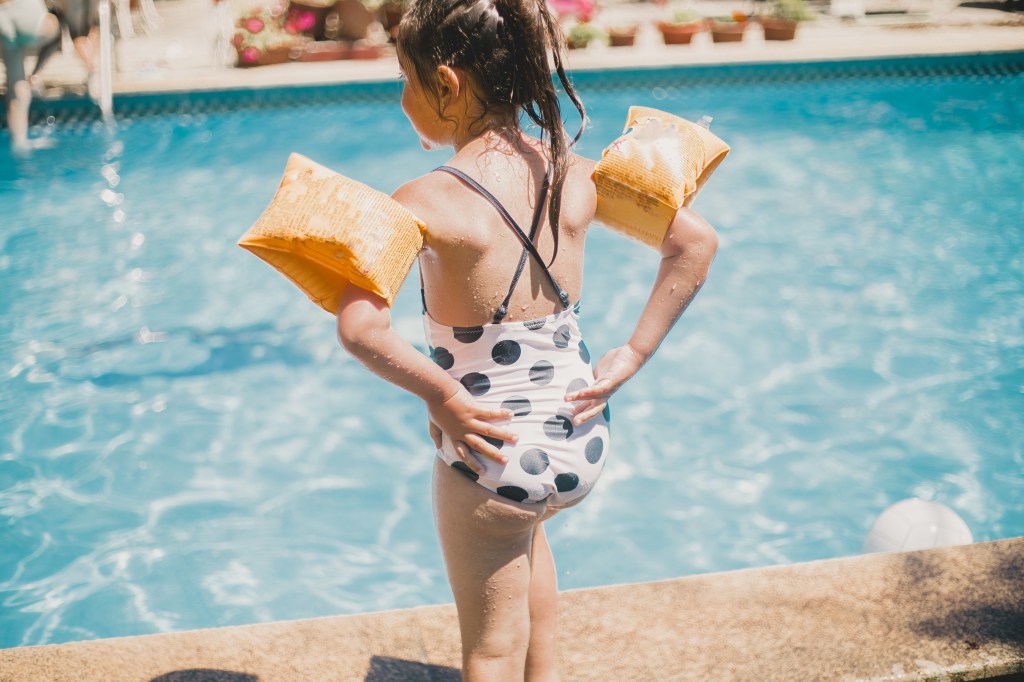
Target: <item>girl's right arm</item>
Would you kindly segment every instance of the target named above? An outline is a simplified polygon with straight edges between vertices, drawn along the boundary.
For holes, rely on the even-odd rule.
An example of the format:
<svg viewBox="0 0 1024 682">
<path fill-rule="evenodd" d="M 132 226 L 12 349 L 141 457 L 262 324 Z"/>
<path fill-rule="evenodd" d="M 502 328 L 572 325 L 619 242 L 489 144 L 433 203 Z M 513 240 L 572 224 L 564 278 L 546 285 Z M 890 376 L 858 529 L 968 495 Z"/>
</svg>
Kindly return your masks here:
<svg viewBox="0 0 1024 682">
<path fill-rule="evenodd" d="M 594 372 L 596 381 L 591 386 L 566 396 L 566 401 L 579 402 L 574 409 L 574 423 L 580 424 L 601 413 L 611 395 L 637 372 L 653 354 L 702 286 L 716 252 L 718 243 L 717 234 L 710 224 L 690 209 L 686 207 L 679 209 L 660 248 L 662 259 L 652 291 L 631 337 L 625 345 L 610 350 L 600 359 Z"/>
<path fill-rule="evenodd" d="M 430 421 L 451 438 L 457 456 L 478 474 L 484 471 L 469 449 L 504 464 L 508 458 L 484 438 L 488 437 L 513 442 L 517 440 L 516 434 L 494 422 L 508 421 L 512 416 L 510 410 L 486 407 L 477 403 L 463 386 L 395 332 L 391 325 L 390 311 L 384 299 L 350 284 L 343 291 L 339 300 L 337 327 L 339 341 L 348 352 L 370 370 L 382 378 L 422 399 L 427 408 Z M 434 435 L 435 444 L 440 448 L 439 435 Z"/>
</svg>

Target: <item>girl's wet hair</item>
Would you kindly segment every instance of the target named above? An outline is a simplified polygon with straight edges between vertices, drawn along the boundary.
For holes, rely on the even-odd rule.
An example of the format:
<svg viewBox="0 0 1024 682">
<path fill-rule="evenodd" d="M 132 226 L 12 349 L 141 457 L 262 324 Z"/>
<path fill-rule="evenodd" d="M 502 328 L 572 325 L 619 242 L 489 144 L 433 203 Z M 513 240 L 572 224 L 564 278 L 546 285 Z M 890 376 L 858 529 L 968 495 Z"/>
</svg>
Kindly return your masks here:
<svg viewBox="0 0 1024 682">
<path fill-rule="evenodd" d="M 558 223 L 562 187 L 568 171 L 570 143 L 565 133 L 560 107 L 548 60 L 550 51 L 559 82 L 581 116 L 581 126 L 573 141 L 579 138 L 586 120 L 584 108 L 564 70 L 561 53 L 564 40 L 558 24 L 547 8 L 545 0 L 416 0 L 407 10 L 401 22 L 398 39 L 399 55 L 404 67 L 411 66 L 418 82 L 438 100 L 439 115 L 441 107 L 438 88 L 437 67 L 443 65 L 462 70 L 471 78 L 484 115 L 495 114 L 517 130 L 521 111 L 540 127 L 550 150 L 552 192 L 549 213 L 557 253 Z"/>
</svg>

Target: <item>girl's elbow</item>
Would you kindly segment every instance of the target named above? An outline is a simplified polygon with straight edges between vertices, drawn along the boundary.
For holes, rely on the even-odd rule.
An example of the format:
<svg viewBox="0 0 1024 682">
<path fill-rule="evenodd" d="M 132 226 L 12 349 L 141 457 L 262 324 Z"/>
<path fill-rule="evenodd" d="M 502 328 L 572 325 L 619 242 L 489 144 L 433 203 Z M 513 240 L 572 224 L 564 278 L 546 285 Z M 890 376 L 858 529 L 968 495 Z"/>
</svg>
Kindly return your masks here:
<svg viewBox="0 0 1024 682">
<path fill-rule="evenodd" d="M 390 313 L 384 301 L 351 286 L 346 288 L 339 300 L 336 331 L 339 344 L 351 354 L 357 357 L 362 356 L 380 340 L 380 333 L 390 328 Z"/>
<path fill-rule="evenodd" d="M 337 329 L 337 338 L 340 345 L 352 355 L 357 355 L 359 350 L 363 347 L 360 330 L 352 325 L 344 323 L 341 316 L 339 315 Z"/>
<path fill-rule="evenodd" d="M 373 343 L 374 327 L 364 316 L 348 308 L 339 309 L 337 320 L 337 337 L 340 344 L 346 351 L 357 358 L 362 356 Z"/>
<path fill-rule="evenodd" d="M 688 230 L 690 241 L 694 243 L 699 244 L 705 249 L 713 253 L 717 250 L 719 240 L 717 231 L 705 220 L 701 219 L 691 223 Z"/>
<path fill-rule="evenodd" d="M 670 227 L 662 248 L 662 255 L 666 257 L 686 255 L 691 257 L 697 255 L 705 257 L 709 263 L 714 257 L 718 249 L 719 239 L 717 231 L 706 221 L 693 211 L 684 208 L 680 210 Z"/>
<path fill-rule="evenodd" d="M 706 229 L 703 233 L 701 238 L 704 252 L 707 254 L 707 258 L 709 262 L 714 258 L 717 252 L 719 244 L 719 237 L 717 231 L 712 227 L 705 223 Z"/>
</svg>

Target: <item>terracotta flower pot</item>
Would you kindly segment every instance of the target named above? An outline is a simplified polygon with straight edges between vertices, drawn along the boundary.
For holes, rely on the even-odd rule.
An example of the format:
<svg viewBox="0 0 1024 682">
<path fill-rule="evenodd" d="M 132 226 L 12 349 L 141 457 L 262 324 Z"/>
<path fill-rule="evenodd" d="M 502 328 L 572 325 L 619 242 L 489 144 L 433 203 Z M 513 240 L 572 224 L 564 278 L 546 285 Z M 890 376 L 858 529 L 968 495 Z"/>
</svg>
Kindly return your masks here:
<svg viewBox="0 0 1024 682">
<path fill-rule="evenodd" d="M 744 21 L 736 22 L 722 22 L 710 20 L 709 24 L 713 42 L 717 43 L 732 42 L 741 42 L 748 22 Z"/>
<path fill-rule="evenodd" d="M 704 21 L 694 21 L 682 24 L 666 22 L 659 22 L 658 27 L 663 36 L 663 40 L 666 45 L 671 45 L 690 44 L 694 35 L 706 29 Z"/>
<path fill-rule="evenodd" d="M 798 22 L 789 20 L 772 17 L 760 17 L 758 22 L 762 25 L 765 40 L 785 41 L 794 39 Z"/>
<path fill-rule="evenodd" d="M 292 0 L 289 5 L 285 21 L 285 27 L 288 32 L 310 36 L 315 40 L 321 41 L 325 39 L 325 27 L 327 16 L 332 10 L 332 6 L 306 4 Z"/>
<path fill-rule="evenodd" d="M 238 54 L 238 60 L 237 65 L 240 67 L 250 67 L 285 63 L 291 61 L 291 53 L 294 48 L 291 46 L 285 46 L 275 47 L 263 50 L 250 46 L 245 47 L 236 47 Z"/>
<path fill-rule="evenodd" d="M 635 26 L 628 27 L 614 28 L 609 29 L 609 35 L 610 45 L 614 47 L 629 46 L 634 46 L 637 30 Z"/>
</svg>

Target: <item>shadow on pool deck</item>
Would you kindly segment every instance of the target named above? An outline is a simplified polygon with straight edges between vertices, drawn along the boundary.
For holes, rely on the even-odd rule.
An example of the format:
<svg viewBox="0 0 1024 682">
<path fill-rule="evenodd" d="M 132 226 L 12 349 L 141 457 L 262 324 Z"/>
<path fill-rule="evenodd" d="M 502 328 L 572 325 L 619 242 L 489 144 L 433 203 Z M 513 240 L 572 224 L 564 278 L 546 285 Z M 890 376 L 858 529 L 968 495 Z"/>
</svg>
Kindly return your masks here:
<svg viewBox="0 0 1024 682">
<path fill-rule="evenodd" d="M 956 680 L 1001 679 L 1020 682 L 1024 671 L 1024 537 L 909 553 L 879 554 L 698 576 L 665 581 L 569 591 L 560 594 L 560 671 L 563 682 L 697 680 L 760 682 L 804 680 Z M 0 682 L 329 682 L 454 682 L 461 678 L 457 618 L 452 604 L 387 612 L 0 650 Z"/>
</svg>

